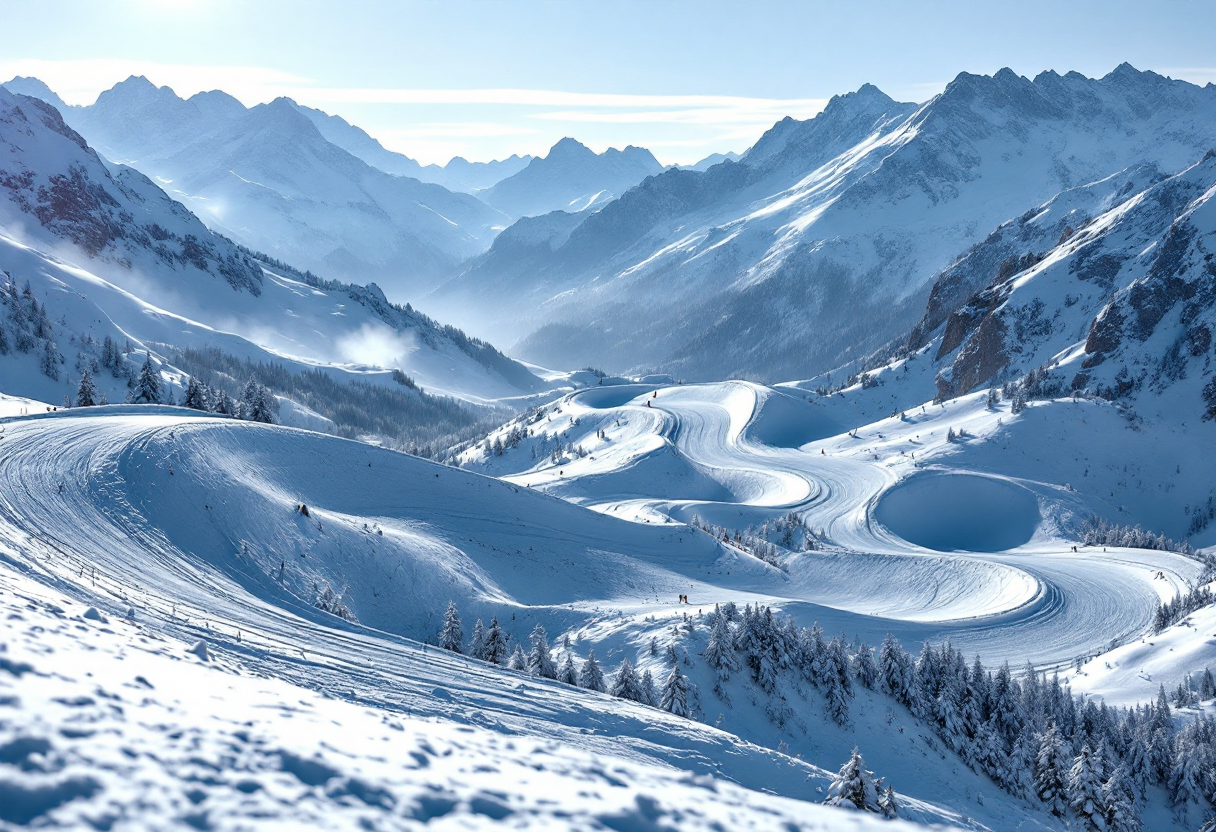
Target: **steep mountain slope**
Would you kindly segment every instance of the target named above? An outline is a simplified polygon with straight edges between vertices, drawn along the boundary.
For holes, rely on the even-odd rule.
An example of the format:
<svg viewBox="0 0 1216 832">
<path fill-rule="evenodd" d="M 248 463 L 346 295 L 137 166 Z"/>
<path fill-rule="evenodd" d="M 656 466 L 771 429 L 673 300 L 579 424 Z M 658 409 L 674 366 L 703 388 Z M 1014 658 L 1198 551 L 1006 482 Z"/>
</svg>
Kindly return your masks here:
<svg viewBox="0 0 1216 832">
<path fill-rule="evenodd" d="M 0 90 L 0 144 L 6 160 L 0 179 L 1 266 L 13 298 L 27 281 L 44 312 L 36 329 L 55 326 L 58 335 L 38 334 L 40 351 L 53 339 L 60 366 L 70 360 L 62 374 L 40 372 L 29 349 L 15 349 L 4 362 L 29 362 L 34 372 L 5 375 L 5 390 L 56 400 L 73 393 L 82 366 L 74 351 L 93 356 L 107 335 L 117 341 L 196 347 L 214 346 L 256 360 L 273 354 L 305 366 L 341 366 L 391 384 L 390 370 L 398 367 L 432 390 L 480 400 L 508 397 L 539 388 L 540 380 L 493 349 L 406 307 L 392 306 L 378 288 L 324 282 L 274 264 L 263 262 L 217 235 L 138 172 L 121 166 L 109 167 L 45 102 Z M 23 377 L 36 387 L 15 389 Z"/>
<path fill-rule="evenodd" d="M 611 148 L 598 155 L 574 139 L 565 138 L 553 146 L 545 157 L 532 159 L 523 169 L 493 186 L 481 195 L 487 203 L 514 217 L 533 216 L 559 210 L 574 212 L 584 211 L 605 204 L 648 177 L 662 171 L 664 167 L 645 149 L 629 146 L 622 150 Z"/>
<path fill-rule="evenodd" d="M 1183 389 L 1191 400 L 1178 415 L 1180 419 L 1216 416 L 1216 393 L 1205 394 L 1204 381 L 1212 376 L 1212 333 L 1216 320 L 1216 152 L 1209 152 L 1199 163 L 1132 196 L 1063 238 L 1037 263 L 995 281 L 953 312 L 945 324 L 936 357 L 948 365 L 938 378 L 939 396 L 950 397 L 1043 367 L 1049 371 L 1040 383 L 1101 395 L 1107 399 L 1131 398 L 1139 409 L 1162 410 L 1162 396 L 1168 389 L 1171 408 Z M 1027 222 L 1032 225 L 1049 213 L 1050 204 Z"/>
<path fill-rule="evenodd" d="M 833 100 L 821 115 L 807 122 L 781 121 L 738 162 L 715 165 L 703 173 L 672 170 L 647 182 L 585 220 L 559 245 L 543 242 L 525 270 L 492 248 L 438 294 L 468 299 L 493 284 L 496 302 L 518 303 L 517 325 L 500 337 L 524 336 L 521 354 L 543 363 L 573 349 L 569 362 L 656 367 L 693 379 L 738 374 L 771 378 L 812 375 L 866 353 L 911 327 L 922 312 L 933 277 L 998 224 L 1065 189 L 1093 182 L 1141 162 L 1174 172 L 1194 162 L 1207 150 L 1216 126 L 1216 86 L 1200 88 L 1124 65 L 1100 80 L 1045 72 L 1031 81 L 1004 69 L 991 78 L 962 74 L 940 95 L 919 108 L 896 104 L 871 86 Z"/>
<path fill-rule="evenodd" d="M 201 93 L 183 101 L 167 87 L 156 87 L 140 76 L 131 78 L 102 93 L 91 107 L 68 108 L 63 117 L 107 157 L 127 163 L 158 180 L 216 230 L 241 243 L 309 269 L 363 283 L 377 279 L 396 298 L 428 287 L 451 273 L 460 261 L 483 250 L 508 218 L 473 197 L 378 170 L 325 138 L 310 116 L 287 98 L 248 109 L 222 92 Z M 331 122 L 321 120 L 332 135 Z"/>
<path fill-rule="evenodd" d="M 88 256 L 101 258 L 129 268 L 134 258 L 173 270 L 179 267 L 223 278 L 233 289 L 259 295 L 262 282 L 261 270 L 229 242 L 211 233 L 197 218 L 135 170 L 120 166 L 112 172 L 82 138 L 64 123 L 56 109 L 38 99 L 14 95 L 0 87 L 0 140 L 3 144 L 5 161 L 0 178 L 7 199 L 2 215 L 7 224 L 24 222 L 39 239 L 53 244 L 64 240 L 79 247 Z"/>
</svg>

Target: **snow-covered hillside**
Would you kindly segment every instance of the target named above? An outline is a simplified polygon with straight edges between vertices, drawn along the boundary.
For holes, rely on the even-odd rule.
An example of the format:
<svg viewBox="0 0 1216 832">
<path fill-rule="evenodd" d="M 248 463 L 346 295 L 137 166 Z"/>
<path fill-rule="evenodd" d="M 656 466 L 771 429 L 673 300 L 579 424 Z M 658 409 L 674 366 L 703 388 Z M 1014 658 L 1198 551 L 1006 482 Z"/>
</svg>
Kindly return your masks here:
<svg viewBox="0 0 1216 832">
<path fill-rule="evenodd" d="M 540 621 L 553 636 L 569 631 L 579 656 L 588 648 L 614 664 L 681 619 L 673 597 L 688 579 L 732 563 L 741 581 L 764 570 L 696 531 L 626 523 L 521 488 L 358 444 L 269 427 L 138 408 L 73 411 L 5 422 L 0 534 L 5 601 L 30 627 L 8 616 L 4 679 L 30 717 L 3 721 L 7 740 L 51 740 L 40 752 L 52 771 L 20 782 L 22 790 L 71 779 L 80 769 L 54 773 L 51 749 L 99 761 L 90 789 L 66 787 L 61 800 L 31 801 L 41 813 L 85 807 L 98 795 L 121 812 L 141 811 L 124 793 L 102 745 L 48 737 L 65 717 L 50 700 L 74 695 L 78 671 L 50 680 L 44 675 L 84 650 L 128 656 L 120 671 L 111 659 L 82 694 L 97 702 L 97 688 L 126 698 L 125 683 L 140 684 L 147 715 L 174 714 L 193 735 L 220 743 L 264 703 L 323 713 L 340 728 L 325 740 L 298 726 L 294 741 L 270 725 L 253 729 L 250 750 L 269 742 L 234 779 L 259 781 L 269 793 L 312 786 L 317 800 L 339 799 L 334 778 L 357 779 L 370 807 L 390 808 L 416 789 L 456 789 L 446 763 L 416 776 L 391 774 L 375 757 L 405 758 L 407 752 L 379 747 L 382 728 L 357 743 L 346 741 L 376 723 L 433 738 L 437 758 L 460 738 L 466 753 L 483 744 L 509 773 L 541 746 L 560 759 L 554 776 L 580 777 L 593 753 L 612 790 L 638 788 L 655 765 L 721 793 L 725 802 L 749 805 L 770 800 L 756 791 L 821 802 L 828 782 L 822 769 L 701 724 L 543 680 L 531 680 L 400 638 L 435 634 L 434 598 L 454 597 L 470 618 L 495 616 L 521 640 Z M 1040 813 L 1008 804 L 949 809 L 918 784 L 907 765 L 889 774 L 911 782 L 898 790 L 908 816 L 972 828 L 996 828 L 1002 808 L 1026 819 L 1031 828 L 1052 826 Z M 133 714 L 108 724 L 145 750 L 127 770 L 173 785 L 166 806 L 178 800 L 176 765 L 156 752 L 169 735 L 138 728 Z M 236 780 L 203 788 L 194 810 L 236 817 L 253 810 L 232 804 Z M 496 773 L 496 801 L 523 815 L 536 789 Z M 331 586 L 363 628 L 315 608 Z M 698 825 L 694 798 L 675 793 L 659 804 Z M 212 670 L 177 670 L 198 640 L 204 641 Z M 96 633 L 58 627 L 51 617 L 77 615 L 96 608 L 81 620 Z M 846 736 L 823 750 L 832 769 L 847 759 Z M 198 696 L 228 699 L 219 709 L 189 706 Z M 326 703 L 311 693 L 290 694 L 294 684 L 352 704 Z M 475 787 L 454 800 L 476 812 Z M 842 815 L 822 820 L 830 828 L 863 820 Z M 819 817 L 814 807 L 798 806 L 808 819 Z M 589 808 L 607 799 L 587 794 Z M 116 533 L 131 544 L 111 546 Z"/>
<path fill-rule="evenodd" d="M 157 87 L 142 77 L 133 77 L 102 93 L 92 106 L 65 108 L 62 116 L 105 157 L 127 164 L 152 177 L 214 229 L 247 246 L 313 271 L 360 283 L 379 281 L 394 298 L 404 298 L 452 273 L 460 261 L 483 250 L 509 218 L 469 195 L 450 192 L 441 186 L 386 173 L 344 149 L 356 127 L 345 130 L 284 98 L 248 109 L 222 91 L 200 93 L 184 101 L 167 87 Z M 315 121 L 330 135 L 346 137 L 337 144 L 327 139 Z"/>
<path fill-rule="evenodd" d="M 1210 148 L 1216 125 L 1216 86 L 1202 88 L 1123 65 L 1101 80 L 1046 72 L 1029 81 L 1005 69 L 991 77 L 961 74 L 938 96 L 920 107 L 896 103 L 870 85 L 834 100 L 810 122 L 780 121 L 739 162 L 718 164 L 705 171 L 672 170 L 658 175 L 587 218 L 560 240 L 539 241 L 528 253 L 491 249 L 435 296 L 444 311 L 507 342 L 519 336 L 521 356 L 546 364 L 556 357 L 617 371 L 650 366 L 691 380 L 741 375 L 772 380 L 813 375 L 864 355 L 909 330 L 920 315 L 934 278 L 999 224 L 1068 189 L 1102 179 L 1134 165 L 1151 164 L 1170 174 L 1193 164 Z M 514 304 L 498 335 L 489 329 L 494 319 L 474 310 L 492 285 L 496 304 Z"/>
<path fill-rule="evenodd" d="M 0 234 L 0 282 L 5 290 L 0 362 L 5 368 L 4 391 L 57 403 L 75 396 L 77 383 L 86 367 L 97 377 L 100 361 L 112 370 L 100 391 L 121 402 L 127 380 L 120 363 L 102 355 L 105 340 L 167 358 L 174 349 L 216 349 L 242 360 L 270 361 L 396 387 L 391 371 L 400 370 L 429 391 L 481 402 L 527 394 L 544 387 L 538 378 L 491 347 L 409 308 L 391 305 L 378 288 L 324 282 L 279 264 L 264 262 L 207 229 L 197 218 L 134 169 L 106 164 L 46 103 L 0 90 L 0 141 L 6 160 L 0 179 L 2 220 Z"/>
<path fill-rule="evenodd" d="M 662 171 L 663 167 L 647 149 L 629 146 L 622 150 L 611 148 L 598 155 L 574 139 L 564 138 L 552 147 L 546 156 L 533 159 L 518 172 L 500 181 L 481 195 L 486 202 L 513 217 L 530 217 L 555 211 L 580 212 L 601 207 L 646 178 Z"/>
</svg>

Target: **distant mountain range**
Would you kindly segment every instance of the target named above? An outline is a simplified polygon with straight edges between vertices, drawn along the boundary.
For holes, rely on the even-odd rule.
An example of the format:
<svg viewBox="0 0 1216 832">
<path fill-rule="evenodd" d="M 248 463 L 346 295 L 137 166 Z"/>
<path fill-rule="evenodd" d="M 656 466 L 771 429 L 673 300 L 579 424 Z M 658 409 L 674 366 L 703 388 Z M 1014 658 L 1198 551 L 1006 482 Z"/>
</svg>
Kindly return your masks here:
<svg viewBox="0 0 1216 832">
<path fill-rule="evenodd" d="M 238 242 L 308 269 L 358 282 L 377 280 L 393 298 L 410 297 L 457 273 L 461 262 L 483 250 L 516 217 L 559 209 L 582 210 L 602 204 L 663 167 L 646 151 L 633 148 L 596 155 L 572 140 L 565 140 L 544 160 L 515 156 L 502 161 L 475 164 L 458 157 L 445 166 L 425 165 L 387 149 L 361 129 L 340 118 L 283 98 L 248 109 L 227 93 L 212 91 L 182 99 L 167 87 L 157 87 L 141 76 L 129 78 L 101 94 L 92 106 L 69 107 L 39 79 L 18 77 L 4 85 L 10 90 L 47 101 L 106 158 L 129 165 L 156 179 L 211 227 Z"/>
<path fill-rule="evenodd" d="M 519 217 L 535 216 L 556 210 L 579 212 L 599 207 L 611 201 L 649 176 L 660 173 L 664 168 L 648 150 L 630 146 L 621 151 L 610 149 L 598 155 L 574 139 L 564 138 L 552 147 L 545 157 L 532 159 L 525 168 L 488 189 L 482 196 L 487 203 L 512 216 Z"/>
<path fill-rule="evenodd" d="M 834 99 L 811 121 L 782 120 L 740 159 L 699 170 L 669 170 L 646 180 L 597 212 L 518 222 L 432 297 L 443 312 L 506 343 L 518 339 L 517 353 L 540 364 L 598 364 L 613 369 L 660 369 L 692 380 L 739 376 L 768 380 L 811 376 L 852 361 L 908 333 L 922 315 L 937 276 L 998 225 L 1059 193 L 1144 163 L 1174 173 L 1196 162 L 1216 141 L 1216 86 L 1199 87 L 1122 65 L 1101 80 L 1046 72 L 1031 80 L 1004 69 L 991 77 L 962 74 L 924 105 L 897 103 L 871 85 Z"/>
<path fill-rule="evenodd" d="M 27 286 L 44 313 L 31 329 L 26 320 L 0 320 L 5 392 L 56 401 L 74 393 L 74 384 L 106 338 L 165 356 L 173 349 L 218 349 L 239 360 L 280 362 L 298 371 L 309 369 L 382 384 L 419 383 L 427 390 L 478 402 L 524 395 L 544 387 L 540 379 L 490 346 L 405 306 L 391 304 L 375 284 L 364 286 L 320 279 L 242 247 L 215 233 L 139 171 L 103 160 L 46 102 L 0 89 L 0 268 L 3 284 Z M 62 371 L 44 365 L 52 355 Z M 406 373 L 394 383 L 392 370 Z"/>
<path fill-rule="evenodd" d="M 1031 81 L 1005 69 L 990 77 L 962 73 L 939 95 L 922 105 L 896 102 L 870 84 L 835 98 L 813 120 L 780 120 L 740 157 L 712 156 L 689 168 L 665 168 L 647 151 L 633 147 L 596 154 L 572 138 L 560 141 L 544 156 L 469 168 L 456 159 L 445 171 L 489 184 L 470 196 L 412 178 L 423 166 L 383 148 L 359 127 L 285 99 L 248 109 L 222 92 L 202 93 L 187 100 L 137 77 L 115 86 L 89 107 L 67 107 L 65 118 L 106 155 L 137 166 L 226 236 L 279 259 L 341 279 L 377 280 L 390 298 L 420 298 L 444 318 L 491 337 L 538 365 L 566 368 L 592 365 L 616 371 L 660 371 L 695 380 L 739 376 L 768 380 L 812 377 L 907 341 L 931 338 L 961 303 L 990 283 L 1012 243 L 986 241 L 994 229 L 1055 198 L 1076 203 L 1094 217 L 1113 182 L 1134 190 L 1195 164 L 1216 141 L 1216 86 L 1199 87 L 1124 65 L 1100 79 L 1045 71 Z M 32 78 L 9 82 L 54 103 L 54 93 Z"/>
</svg>

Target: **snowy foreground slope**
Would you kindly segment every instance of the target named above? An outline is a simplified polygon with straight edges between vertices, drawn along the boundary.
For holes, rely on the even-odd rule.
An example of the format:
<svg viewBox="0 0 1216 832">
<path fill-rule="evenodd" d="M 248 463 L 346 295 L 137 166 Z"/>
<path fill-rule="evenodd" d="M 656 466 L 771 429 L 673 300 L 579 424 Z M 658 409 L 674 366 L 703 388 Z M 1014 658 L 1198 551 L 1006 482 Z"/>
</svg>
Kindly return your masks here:
<svg viewBox="0 0 1216 832">
<path fill-rule="evenodd" d="M 4 648 L 0 657 L 0 822 L 74 828 L 231 829 L 257 827 L 346 829 L 475 828 L 498 822 L 511 828 L 694 829 L 702 828 L 852 830 L 916 828 L 767 794 L 687 771 L 690 756 L 729 745 L 724 734 L 701 728 L 709 741 L 681 737 L 676 726 L 645 726 L 625 707 L 617 718 L 531 681 L 508 686 L 487 672 L 429 654 L 431 691 L 409 690 L 380 681 L 385 700 L 371 703 L 347 690 L 342 664 L 315 657 L 287 659 L 314 680 L 310 689 L 269 676 L 265 660 L 275 649 L 253 638 L 193 652 L 182 639 L 201 634 L 215 644 L 216 632 L 142 608 L 133 618 L 112 618 L 6 569 L 0 572 L 0 605 L 6 618 Z M 679 743 L 668 751 L 676 765 L 664 765 L 657 743 L 637 753 L 594 739 L 604 721 L 637 722 L 637 730 Z M 756 749 L 723 747 L 721 751 L 752 759 L 795 780 L 813 770 Z M 416 664 L 417 646 L 390 644 L 396 650 L 376 658 L 390 667 Z M 559 697 L 555 711 L 527 715 L 529 703 L 545 693 Z M 367 661 L 359 645 L 347 644 L 349 663 Z M 563 722 L 568 736 L 552 736 Z"/>
<path fill-rule="evenodd" d="M 947 639 L 988 662 L 1058 664 L 1142 637 L 1157 604 L 1196 578 L 1200 564 L 1168 552 L 1088 549 L 1074 555 L 1056 530 L 1071 505 L 1089 499 L 1041 482 L 939 468 L 920 469 L 908 458 L 950 454 L 946 423 L 979 436 L 1001 426 L 977 395 L 910 422 L 880 421 L 844 434 L 832 414 L 782 392 L 739 383 L 687 387 L 605 386 L 569 396 L 534 423 L 530 437 L 490 463 L 523 469 L 507 482 L 316 434 L 146 407 L 98 408 L 6 419 L 0 441 L 0 582 L 17 618 L 5 619 L 4 683 L 13 689 L 3 720 L 13 793 L 65 824 L 79 812 L 207 817 L 217 829 L 263 810 L 368 813 L 386 825 L 408 814 L 502 816 L 505 821 L 623 828 L 706 826 L 720 812 L 758 826 L 784 819 L 835 829 L 863 821 L 781 798 L 821 802 L 832 770 L 859 744 L 872 768 L 897 788 L 903 818 L 973 828 L 1062 828 L 1045 810 L 1005 795 L 943 746 L 923 722 L 889 698 L 859 688 L 843 725 L 828 720 L 822 691 L 783 681 L 778 700 L 738 676 L 718 685 L 703 659 L 708 610 L 726 602 L 774 605 L 798 622 L 878 643 L 889 630 L 906 643 Z M 455 600 L 467 620 L 496 618 L 520 642 L 539 623 L 581 660 L 593 649 L 608 670 L 625 658 L 656 675 L 666 673 L 665 645 L 686 656 L 696 722 L 467 660 L 407 639 L 434 639 L 445 600 Z M 783 569 L 668 518 L 693 516 L 737 528 L 792 510 L 803 511 L 825 545 L 786 557 Z M 141 809 L 114 772 L 149 783 L 181 781 Z M 1155 787 L 1141 813 L 1152 829 L 1173 826 Z M 934 538 L 915 521 L 929 512 L 945 512 L 953 539 Z M 542 805 L 549 780 L 600 783 Z M 201 639 L 214 659 L 206 669 L 188 649 Z M 543 488 L 595 506 L 596 512 L 538 492 Z M 553 430 L 568 450 L 553 457 Z"/>
</svg>

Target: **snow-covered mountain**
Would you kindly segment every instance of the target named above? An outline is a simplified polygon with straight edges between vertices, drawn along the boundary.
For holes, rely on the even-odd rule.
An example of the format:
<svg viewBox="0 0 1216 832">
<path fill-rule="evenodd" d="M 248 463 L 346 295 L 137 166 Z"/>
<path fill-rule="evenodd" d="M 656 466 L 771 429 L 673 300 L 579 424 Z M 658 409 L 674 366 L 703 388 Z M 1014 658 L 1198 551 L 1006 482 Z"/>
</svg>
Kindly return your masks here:
<svg viewBox="0 0 1216 832">
<path fill-rule="evenodd" d="M 216 230 L 245 245 L 308 269 L 360 283 L 376 280 L 394 297 L 404 297 L 453 272 L 460 261 L 483 250 L 508 218 L 473 197 L 376 168 L 324 137 L 313 118 L 350 145 L 356 128 L 336 124 L 283 99 L 248 109 L 223 92 L 200 93 L 184 101 L 166 87 L 157 87 L 142 77 L 133 77 L 102 93 L 92 106 L 67 108 L 63 117 L 106 157 L 130 165 L 154 178 Z"/>
<path fill-rule="evenodd" d="M 554 145 L 545 157 L 534 158 L 518 172 L 499 182 L 480 195 L 487 203 L 514 217 L 530 217 L 558 210 L 569 212 L 587 211 L 606 204 L 646 178 L 662 171 L 663 167 L 648 150 L 632 146 L 619 150 L 611 148 L 598 155 L 574 139 L 564 138 Z"/>
<path fill-rule="evenodd" d="M 339 116 L 328 114 L 320 110 L 296 104 L 297 108 L 312 122 L 326 139 L 369 165 L 385 172 L 440 185 L 453 192 L 474 193 L 489 187 L 523 169 L 533 157 L 513 155 L 506 159 L 487 162 L 470 162 L 459 156 L 453 158 L 445 165 L 424 165 L 402 154 L 387 150 L 376 140 L 359 127 L 350 124 Z"/>
<path fill-rule="evenodd" d="M 542 363 L 564 355 L 567 362 L 604 364 L 614 368 L 657 367 L 692 379 L 738 374 L 770 378 L 812 375 L 869 352 L 912 326 L 921 314 L 935 276 L 997 225 L 1064 190 L 1101 179 L 1136 164 L 1153 164 L 1165 172 L 1180 170 L 1204 155 L 1216 130 L 1216 85 L 1202 88 L 1123 65 L 1101 80 L 1046 72 L 1030 81 L 1006 69 L 991 77 L 961 74 L 943 93 L 920 107 L 896 103 L 871 86 L 832 100 L 820 115 L 804 123 L 786 119 L 774 126 L 739 162 L 718 164 L 703 172 L 670 170 L 645 182 L 556 239 L 538 241 L 524 254 L 492 248 L 435 296 L 451 312 L 472 304 L 492 285 L 496 313 L 504 301 L 513 305 L 498 339 L 521 337 L 520 353 Z M 490 327 L 490 317 L 471 314 L 461 322 Z"/>
<path fill-rule="evenodd" d="M 1046 226 L 1049 241 L 1063 217 L 1058 212 L 1067 195 L 998 230 L 1017 234 L 1028 252 L 952 311 L 942 327 L 935 357 L 947 364 L 938 378 L 939 397 L 949 398 L 1044 367 L 1048 374 L 1039 384 L 1135 401 L 1138 408 L 1177 408 L 1179 419 L 1216 417 L 1216 382 L 1204 386 L 1213 376 L 1213 329 L 1216 325 L 1216 268 L 1212 261 L 1216 247 L 1216 150 L 1193 166 L 1137 192 L 1130 180 L 1120 192 L 1127 199 L 1060 232 L 1052 247 L 1032 252 L 1043 236 L 1034 229 Z"/>
<path fill-rule="evenodd" d="M 393 385 L 392 370 L 399 369 L 429 390 L 480 402 L 528 393 L 543 386 L 535 376 L 491 347 L 406 307 L 392 305 L 375 284 L 364 287 L 322 280 L 257 256 L 215 233 L 136 170 L 107 163 L 43 101 L 0 90 L 0 144 L 5 160 L 0 173 L 0 265 L 12 300 L 28 282 L 42 316 L 26 301 L 20 313 L 8 307 L 9 344 L 16 344 L 31 313 L 37 332 L 38 343 L 5 352 L 5 391 L 56 402 L 73 395 L 82 367 L 91 365 L 106 338 L 164 354 L 167 348 L 217 348 L 244 359 L 285 361 L 299 369 L 332 368 L 337 377 L 353 377 Z M 46 350 L 53 349 L 63 370 L 46 373 L 40 363 Z"/>
<path fill-rule="evenodd" d="M 727 152 L 725 153 L 714 153 L 691 165 L 687 165 L 677 166 L 682 168 L 703 171 L 715 165 L 725 161 L 737 161 L 741 158 L 740 154 L 733 152 Z"/>
</svg>

